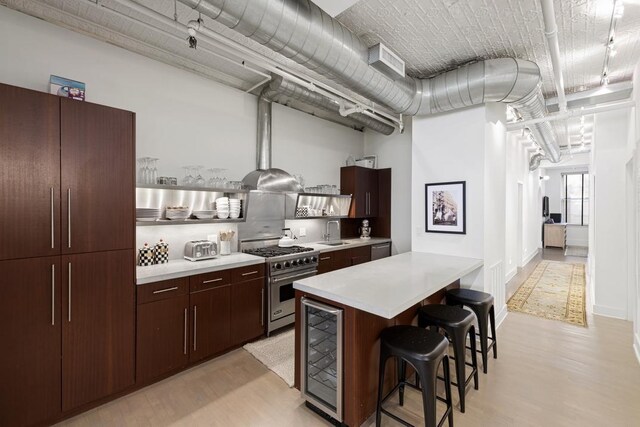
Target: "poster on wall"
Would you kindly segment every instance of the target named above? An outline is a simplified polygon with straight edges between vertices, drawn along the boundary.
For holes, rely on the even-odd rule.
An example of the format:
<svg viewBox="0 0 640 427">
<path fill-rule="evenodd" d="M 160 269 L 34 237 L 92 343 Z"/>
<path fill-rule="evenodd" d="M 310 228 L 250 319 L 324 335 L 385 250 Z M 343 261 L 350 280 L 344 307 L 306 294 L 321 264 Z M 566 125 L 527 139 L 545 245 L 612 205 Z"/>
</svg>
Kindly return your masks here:
<svg viewBox="0 0 640 427">
<path fill-rule="evenodd" d="M 53 75 L 50 75 L 50 93 L 56 95 L 82 101 L 85 101 L 85 83 Z"/>
<path fill-rule="evenodd" d="M 466 234 L 466 213 L 465 209 L 466 193 L 466 181 L 458 181 L 456 182 L 449 182 L 425 184 L 426 202 L 425 210 L 426 214 L 426 224 L 425 231 L 430 232 L 460 234 Z"/>
</svg>

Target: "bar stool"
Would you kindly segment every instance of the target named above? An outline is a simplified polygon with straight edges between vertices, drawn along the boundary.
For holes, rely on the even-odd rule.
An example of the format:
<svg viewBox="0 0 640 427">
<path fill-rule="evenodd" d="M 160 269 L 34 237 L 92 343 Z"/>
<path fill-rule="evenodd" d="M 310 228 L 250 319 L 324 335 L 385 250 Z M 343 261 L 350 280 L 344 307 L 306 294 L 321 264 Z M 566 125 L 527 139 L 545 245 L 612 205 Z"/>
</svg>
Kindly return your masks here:
<svg viewBox="0 0 640 427">
<path fill-rule="evenodd" d="M 473 324 L 474 315 L 460 307 L 437 304 L 429 304 L 419 308 L 418 313 L 418 323 L 419 327 L 435 327 L 444 330 L 447 336 L 453 344 L 455 365 L 456 369 L 456 382 L 452 381 L 452 385 L 457 386 L 459 394 L 460 408 L 461 412 L 465 413 L 465 399 L 466 389 L 472 378 L 474 381 L 474 388 L 478 390 L 478 375 L 476 349 L 476 337 L 475 328 Z M 466 340 L 468 334 L 471 344 L 471 363 L 466 362 Z M 473 369 L 471 373 L 467 378 L 465 366 L 469 366 Z"/>
<path fill-rule="evenodd" d="M 489 349 L 493 348 L 493 358 L 497 359 L 497 345 L 495 325 L 494 299 L 492 295 L 487 293 L 468 289 L 453 289 L 446 291 L 446 301 L 447 305 L 458 306 L 467 306 L 474 312 L 477 318 L 479 327 L 481 353 L 483 364 L 483 372 L 487 374 L 487 361 Z M 488 335 L 489 320 L 491 329 L 491 338 Z M 488 343 L 490 338 L 491 344 Z"/>
<path fill-rule="evenodd" d="M 404 387 L 408 386 L 422 391 L 423 407 L 426 427 L 441 427 L 448 417 L 449 427 L 453 427 L 453 417 L 449 366 L 447 350 L 448 342 L 442 335 L 419 327 L 406 325 L 388 327 L 380 335 L 381 344 L 380 353 L 379 378 L 376 417 L 376 426 L 380 426 L 382 413 L 386 414 L 403 425 L 411 427 L 412 425 L 393 414 L 382 408 L 382 404 L 397 390 L 399 390 L 399 403 L 402 407 L 404 403 Z M 383 398 L 384 381 L 386 361 L 393 356 L 397 359 L 398 373 L 398 384 Z M 446 398 L 438 397 L 436 388 L 438 367 L 442 361 L 443 365 Z M 405 380 L 407 362 L 415 369 L 417 377 L 421 379 L 423 385 L 422 389 L 410 383 Z M 445 413 L 439 421 L 436 420 L 436 399 L 445 402 L 447 406 Z"/>
</svg>

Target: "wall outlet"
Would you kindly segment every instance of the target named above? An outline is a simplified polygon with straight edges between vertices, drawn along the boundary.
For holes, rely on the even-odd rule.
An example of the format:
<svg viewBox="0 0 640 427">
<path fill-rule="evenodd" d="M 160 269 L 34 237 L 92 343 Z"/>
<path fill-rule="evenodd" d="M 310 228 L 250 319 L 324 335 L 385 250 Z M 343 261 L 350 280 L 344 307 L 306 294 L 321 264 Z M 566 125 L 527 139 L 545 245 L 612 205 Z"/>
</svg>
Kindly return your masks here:
<svg viewBox="0 0 640 427">
<path fill-rule="evenodd" d="M 306 228 L 302 227 L 299 230 L 299 236 L 301 237 L 305 237 L 306 235 Z"/>
</svg>

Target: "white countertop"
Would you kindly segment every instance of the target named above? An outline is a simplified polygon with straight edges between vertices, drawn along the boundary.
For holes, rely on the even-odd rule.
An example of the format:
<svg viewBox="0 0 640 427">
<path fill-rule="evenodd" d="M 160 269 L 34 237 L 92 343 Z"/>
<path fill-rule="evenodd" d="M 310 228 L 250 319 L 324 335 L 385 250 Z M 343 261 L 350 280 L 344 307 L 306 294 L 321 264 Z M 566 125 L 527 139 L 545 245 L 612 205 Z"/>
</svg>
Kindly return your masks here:
<svg viewBox="0 0 640 427">
<path fill-rule="evenodd" d="M 170 260 L 168 263 L 149 266 L 138 266 L 136 271 L 137 275 L 137 285 L 144 284 L 205 273 L 226 269 L 258 264 L 264 264 L 265 258 L 237 252 L 224 256 L 218 256 L 213 259 L 192 262 L 184 259 Z"/>
<path fill-rule="evenodd" d="M 295 289 L 368 312 L 389 319 L 394 317 L 443 288 L 479 268 L 483 266 L 483 260 L 429 253 L 409 252 L 402 254 L 342 269 L 294 282 Z"/>
<path fill-rule="evenodd" d="M 340 239 L 344 242 L 349 242 L 346 244 L 335 246 L 326 245 L 321 242 L 307 243 L 295 243 L 301 246 L 310 247 L 321 252 L 325 252 L 337 250 L 346 249 L 354 247 L 372 245 L 384 243 L 391 242 L 391 238 L 377 238 L 373 237 L 369 239 L 362 239 L 358 238 L 352 239 Z"/>
</svg>

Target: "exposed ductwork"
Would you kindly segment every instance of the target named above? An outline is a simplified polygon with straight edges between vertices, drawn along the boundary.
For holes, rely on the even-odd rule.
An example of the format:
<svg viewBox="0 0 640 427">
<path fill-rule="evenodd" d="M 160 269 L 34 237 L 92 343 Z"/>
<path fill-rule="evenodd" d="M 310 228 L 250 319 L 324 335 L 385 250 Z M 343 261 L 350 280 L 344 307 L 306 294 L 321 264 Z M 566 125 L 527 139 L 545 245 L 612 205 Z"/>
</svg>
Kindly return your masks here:
<svg viewBox="0 0 640 427">
<path fill-rule="evenodd" d="M 257 132 L 256 155 L 256 170 L 246 175 L 243 179 L 243 184 L 250 189 L 273 192 L 298 192 L 302 191 L 300 184 L 288 173 L 283 170 L 271 167 L 272 142 L 271 138 L 272 104 L 271 100 L 261 95 L 258 100 L 258 113 Z"/>
<path fill-rule="evenodd" d="M 280 76 L 275 76 L 265 90 L 260 96 L 276 102 L 283 103 L 290 99 L 300 101 L 312 106 L 328 111 L 336 115 L 340 115 L 340 104 L 337 102 L 321 94 L 312 91 L 300 85 L 285 79 Z M 396 128 L 381 122 L 361 113 L 353 113 L 347 116 L 354 125 L 362 126 L 383 134 L 388 135 L 392 134 Z"/>
<path fill-rule="evenodd" d="M 368 65 L 368 48 L 357 36 L 309 0 L 179 0 L 184 4 L 296 62 L 329 78 L 376 102 L 386 106 L 395 112 L 408 115 L 432 114 L 487 102 L 502 102 L 511 103 L 525 119 L 544 117 L 546 109 L 540 88 L 541 77 L 537 65 L 525 60 L 506 58 L 481 61 L 423 80 L 410 77 L 393 79 Z M 549 123 L 532 125 L 531 130 L 536 140 L 551 161 L 556 162 L 561 158 L 555 135 Z"/>
</svg>

